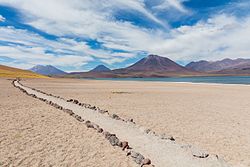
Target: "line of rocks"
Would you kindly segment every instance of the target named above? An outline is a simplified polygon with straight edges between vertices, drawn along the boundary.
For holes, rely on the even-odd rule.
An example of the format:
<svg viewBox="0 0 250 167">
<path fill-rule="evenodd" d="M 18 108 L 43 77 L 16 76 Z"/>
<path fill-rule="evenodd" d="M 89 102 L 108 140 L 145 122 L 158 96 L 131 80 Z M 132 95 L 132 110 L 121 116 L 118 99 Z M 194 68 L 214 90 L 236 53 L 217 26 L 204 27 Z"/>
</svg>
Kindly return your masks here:
<svg viewBox="0 0 250 167">
<path fill-rule="evenodd" d="M 53 95 L 54 94 L 49 94 L 40 90 L 30 87 L 26 86 L 24 86 L 38 92 L 46 95 L 49 96 L 65 100 L 68 102 L 81 106 L 85 108 L 90 109 L 94 111 L 96 111 L 102 114 L 106 114 L 113 119 L 123 121 L 123 122 L 136 124 L 134 120 L 132 118 L 128 119 L 124 119 L 119 116 L 120 115 L 114 114 L 110 114 L 108 110 L 100 109 L 100 108 L 96 106 L 91 106 L 93 105 L 85 103 L 78 101 L 80 100 L 74 99 L 69 99 L 67 100 L 62 97 Z M 175 141 L 175 138 L 173 136 L 164 134 L 158 135 L 153 131 L 151 129 L 147 129 L 143 131 L 147 134 L 156 136 L 163 140 L 166 140 Z M 23 86 L 20 82 L 18 83 Z M 18 81 L 20 81 L 19 79 Z"/>
<path fill-rule="evenodd" d="M 68 99 L 70 100 L 65 100 L 68 102 L 79 105 L 80 106 L 90 109 L 94 111 L 96 111 L 102 114 L 106 114 L 113 119 L 118 120 L 125 122 L 136 124 L 135 123 L 133 119 L 124 119 L 119 116 L 116 114 L 111 114 L 107 111 L 109 110 L 100 109 L 99 107 L 95 106 L 93 106 L 90 104 L 79 102 L 78 100 L 74 99 Z"/>
<path fill-rule="evenodd" d="M 64 108 L 61 106 L 46 99 L 40 98 L 33 94 L 29 94 L 26 90 L 18 86 L 16 86 L 14 82 L 16 81 L 22 86 L 23 86 L 19 81 L 21 80 L 13 80 L 12 83 L 12 85 L 20 90 L 27 95 L 40 100 L 51 106 L 55 107 L 57 109 L 61 110 L 66 113 L 75 118 L 76 120 L 85 124 L 87 128 L 93 129 L 97 131 L 97 133 L 99 133 L 103 135 L 109 142 L 112 146 L 116 147 L 120 147 L 124 151 L 127 153 L 126 155 L 131 157 L 134 161 L 142 167 L 145 165 L 151 165 L 152 167 L 155 166 L 151 164 L 151 160 L 147 158 L 143 158 L 145 157 L 141 154 L 137 152 L 136 152 L 130 147 L 128 142 L 119 140 L 119 138 L 115 135 L 103 130 L 100 126 L 88 120 L 85 120 L 80 116 L 74 113 L 72 110 Z M 47 95 L 62 99 L 61 97 L 50 94 L 44 93 L 46 92 L 39 91 L 33 88 L 29 88 L 31 89 Z M 75 104 L 82 104 L 75 101 L 71 101 Z M 121 118 L 114 116 L 116 117 L 113 119 L 121 120 L 117 118 Z M 98 109 L 95 106 L 96 110 Z"/>
<path fill-rule="evenodd" d="M 100 109 L 99 107 L 93 106 L 89 104 L 78 101 L 80 100 L 73 99 L 69 99 L 67 100 L 59 96 L 52 95 L 37 89 L 26 86 L 24 86 L 38 92 L 46 95 L 49 96 L 65 100 L 67 102 L 75 104 L 98 112 L 102 114 L 106 114 L 107 115 L 113 119 L 121 121 L 128 123 L 131 123 L 135 125 L 143 132 L 149 135 L 158 137 L 159 139 L 167 141 L 175 142 L 175 138 L 171 135 L 161 134 L 160 135 L 155 133 L 155 132 L 150 129 L 145 129 L 142 127 L 136 124 L 133 119 L 124 119 L 119 116 L 116 114 L 111 114 L 106 110 Z M 179 146 L 185 150 L 189 150 L 193 156 L 193 157 L 198 158 L 207 158 L 210 156 L 209 155 L 206 151 L 202 151 L 191 145 L 186 144 Z M 78 120 L 81 120 L 80 116 L 74 114 L 73 111 L 66 111 L 73 116 Z M 63 110 L 63 108 L 62 107 L 57 105 L 58 104 L 50 104 L 51 105 L 58 109 Z M 48 102 L 44 99 L 39 98 L 41 100 L 49 104 L 50 102 Z M 35 95 L 30 95 L 26 93 L 26 94 L 35 98 L 37 98 Z M 17 80 L 19 84 L 23 86 L 19 81 L 21 80 Z M 12 84 L 16 87 L 14 84 L 14 80 Z M 23 90 L 21 91 L 25 92 L 27 91 Z M 89 126 L 88 123 L 87 126 Z"/>
</svg>

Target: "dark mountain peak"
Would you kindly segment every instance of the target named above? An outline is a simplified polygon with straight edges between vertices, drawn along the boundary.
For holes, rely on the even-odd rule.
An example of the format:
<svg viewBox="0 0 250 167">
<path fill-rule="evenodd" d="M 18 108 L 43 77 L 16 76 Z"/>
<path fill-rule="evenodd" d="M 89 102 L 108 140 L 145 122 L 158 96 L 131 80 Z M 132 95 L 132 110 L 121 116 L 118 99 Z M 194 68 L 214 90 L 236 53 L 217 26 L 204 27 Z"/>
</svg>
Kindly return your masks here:
<svg viewBox="0 0 250 167">
<path fill-rule="evenodd" d="M 30 69 L 29 70 L 36 73 L 44 75 L 58 75 L 65 74 L 67 73 L 51 65 L 37 65 L 35 66 Z"/>
<path fill-rule="evenodd" d="M 183 71 L 187 70 L 185 68 L 179 65 L 173 61 L 165 57 L 163 57 L 156 55 L 151 54 L 151 55 L 148 56 L 140 60 L 134 64 L 124 69 L 127 71 L 140 71 L 163 72 Z"/>
<path fill-rule="evenodd" d="M 229 58 L 226 58 L 222 60 L 220 61 L 233 61 L 233 60 Z"/>
<path fill-rule="evenodd" d="M 160 56 L 152 54 L 151 54 L 146 57 L 148 58 L 155 58 L 160 57 Z"/>
<path fill-rule="evenodd" d="M 89 72 L 106 72 L 111 71 L 109 68 L 103 65 L 99 65 L 97 66 L 93 69 Z"/>
</svg>

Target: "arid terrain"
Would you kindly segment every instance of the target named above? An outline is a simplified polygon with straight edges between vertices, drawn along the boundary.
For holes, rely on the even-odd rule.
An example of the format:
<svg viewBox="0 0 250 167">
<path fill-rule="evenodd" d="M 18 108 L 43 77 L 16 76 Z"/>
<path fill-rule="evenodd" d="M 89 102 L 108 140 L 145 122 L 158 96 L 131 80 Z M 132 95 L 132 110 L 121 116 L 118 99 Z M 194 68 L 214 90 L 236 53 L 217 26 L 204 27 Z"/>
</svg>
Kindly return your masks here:
<svg viewBox="0 0 250 167">
<path fill-rule="evenodd" d="M 26 70 L 24 70 L 20 69 L 7 66 L 1 65 L 0 66 L 0 78 L 18 78 L 16 77 L 25 78 L 49 78 L 46 76 L 42 75 Z"/>
<path fill-rule="evenodd" d="M 77 80 L 63 79 L 37 80 L 30 79 L 22 81 L 25 85 L 33 87 L 55 95 L 59 95 L 68 99 L 73 98 L 78 99 L 79 101 L 95 105 L 126 118 L 133 118 L 136 123 L 153 130 L 160 134 L 163 133 L 173 135 L 177 143 L 186 143 L 198 146 L 200 148 L 206 149 L 210 153 L 217 154 L 223 157 L 226 161 L 235 166 L 250 166 L 250 135 L 249 131 L 250 123 L 250 105 L 249 101 L 250 97 L 250 87 L 241 85 L 190 84 L 182 83 L 143 82 L 125 81 L 127 82 L 113 81 Z"/>
<path fill-rule="evenodd" d="M 24 94 L 12 86 L 10 80 L 0 79 L 0 115 L 0 166 L 6 167 L 13 166 L 22 166 L 26 167 L 37 166 L 61 166 L 108 167 L 118 166 L 125 167 L 132 167 L 137 166 L 135 162 L 128 158 L 125 153 L 121 151 L 121 149 L 112 147 L 104 138 L 103 136 L 94 132 L 94 130 L 88 128 L 66 114 L 38 100 Z"/>
</svg>

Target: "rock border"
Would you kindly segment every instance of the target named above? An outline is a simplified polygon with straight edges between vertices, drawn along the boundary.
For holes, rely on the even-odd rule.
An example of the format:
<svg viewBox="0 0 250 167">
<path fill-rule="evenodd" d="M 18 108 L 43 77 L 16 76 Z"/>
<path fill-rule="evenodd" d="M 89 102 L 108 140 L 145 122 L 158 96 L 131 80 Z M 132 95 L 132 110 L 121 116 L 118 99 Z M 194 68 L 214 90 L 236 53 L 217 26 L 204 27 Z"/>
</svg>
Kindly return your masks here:
<svg viewBox="0 0 250 167">
<path fill-rule="evenodd" d="M 104 110 L 86 103 L 83 103 L 76 99 L 70 99 L 66 100 L 66 99 L 61 97 L 46 93 L 40 90 L 26 86 L 20 83 L 20 79 L 16 79 L 12 81 L 13 86 L 19 89 L 24 93 L 29 96 L 36 98 L 52 106 L 69 114 L 69 115 L 74 117 L 77 121 L 82 122 L 88 127 L 86 128 L 91 128 L 97 131 L 97 133 L 101 133 L 109 142 L 112 146 L 116 147 L 121 147 L 123 151 L 127 152 L 127 156 L 130 156 L 137 164 L 141 165 L 141 167 L 145 165 L 151 165 L 153 166 L 150 159 L 146 158 L 141 154 L 137 152 L 134 151 L 129 145 L 127 141 L 121 141 L 117 138 L 115 134 L 112 134 L 106 131 L 102 128 L 88 120 L 85 120 L 80 116 L 74 113 L 72 110 L 64 108 L 61 106 L 57 104 L 42 98 L 38 98 L 36 95 L 32 94 L 28 94 L 27 91 L 18 86 L 17 87 L 14 83 L 16 80 L 21 86 L 26 87 L 33 90 L 46 95 L 49 96 L 61 99 L 69 103 L 72 103 L 88 109 L 90 109 L 101 114 L 105 114 L 111 118 L 120 121 L 133 124 L 134 125 L 138 128 L 144 133 L 158 138 L 167 142 L 175 142 L 175 138 L 173 136 L 164 134 L 159 135 L 150 129 L 146 129 L 143 127 L 136 124 L 133 119 L 124 119 L 119 116 L 115 114 L 110 114 L 108 110 Z M 203 150 L 201 150 L 191 145 L 187 144 L 180 144 L 180 148 L 190 153 L 194 158 L 203 159 L 207 158 L 211 156 L 215 157 L 218 159 L 220 159 L 218 155 L 210 154 Z"/>
<path fill-rule="evenodd" d="M 26 90 L 20 87 L 15 85 L 15 81 L 19 83 L 22 87 L 23 86 L 20 82 L 20 79 L 16 79 L 12 81 L 12 85 L 16 88 L 17 88 L 27 95 L 42 101 L 49 105 L 50 105 L 68 114 L 73 117 L 78 121 L 85 124 L 87 128 L 89 128 L 94 129 L 97 133 L 101 133 L 109 142 L 113 147 L 118 147 L 122 148 L 122 151 L 125 151 L 127 156 L 130 156 L 134 161 L 136 163 L 142 167 L 145 165 L 152 165 L 152 167 L 154 167 L 155 166 L 151 164 L 151 160 L 149 158 L 145 158 L 141 153 L 136 152 L 130 147 L 128 142 L 126 141 L 122 141 L 114 134 L 110 133 L 102 128 L 98 125 L 88 120 L 85 120 L 80 116 L 74 113 L 72 110 L 64 108 L 61 106 L 57 104 L 42 98 L 40 98 L 33 94 L 29 94 Z M 79 105 L 99 112 L 103 114 L 108 113 L 108 111 L 106 111 L 102 110 L 97 107 L 93 106 L 83 103 L 79 103 L 78 100 L 67 100 L 67 102 L 72 102 Z M 25 87 L 29 88 L 40 93 L 42 93 L 56 98 L 65 99 L 59 96 L 55 96 L 51 94 L 48 94 L 39 90 L 25 86 Z M 109 114 L 111 118 L 127 122 L 131 122 L 134 123 L 132 119 L 132 121 L 122 119 L 118 116 L 114 114 L 113 115 Z"/>
</svg>

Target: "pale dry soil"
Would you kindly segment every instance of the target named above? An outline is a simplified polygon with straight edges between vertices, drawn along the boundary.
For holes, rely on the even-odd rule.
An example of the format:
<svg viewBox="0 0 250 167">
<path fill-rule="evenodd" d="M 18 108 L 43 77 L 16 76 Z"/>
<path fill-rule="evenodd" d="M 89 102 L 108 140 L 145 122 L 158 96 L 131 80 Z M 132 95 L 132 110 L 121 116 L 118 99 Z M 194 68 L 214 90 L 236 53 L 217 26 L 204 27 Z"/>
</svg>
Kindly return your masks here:
<svg viewBox="0 0 250 167">
<path fill-rule="evenodd" d="M 53 94 L 62 96 L 66 98 L 74 98 L 84 102 L 92 104 L 108 110 L 125 118 L 133 118 L 137 124 L 144 126 L 153 130 L 160 134 L 164 133 L 172 135 L 176 138 L 177 143 L 188 143 L 207 150 L 211 153 L 224 157 L 226 161 L 235 166 L 250 166 L 250 96 L 250 86 L 236 85 L 195 84 L 179 83 L 148 82 L 118 81 L 104 81 L 84 80 L 62 79 L 51 79 L 49 80 L 27 80 L 22 82 L 26 85 L 31 86 Z"/>
<path fill-rule="evenodd" d="M 86 126 L 67 114 L 48 105 L 38 100 L 28 96 L 12 86 L 10 81 L 4 79 L 0 79 L 0 151 L 0 167 L 11 166 L 23 166 L 27 167 L 36 166 L 74 166 L 78 167 L 82 166 L 87 167 L 111 167 L 115 166 L 128 167 L 126 166 L 133 167 L 137 166 L 130 158 L 126 157 L 125 153 L 118 148 L 112 147 L 102 135 L 91 129 L 87 129 Z"/>
</svg>

